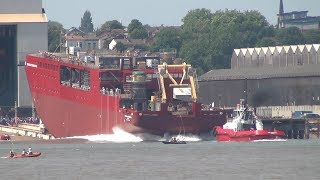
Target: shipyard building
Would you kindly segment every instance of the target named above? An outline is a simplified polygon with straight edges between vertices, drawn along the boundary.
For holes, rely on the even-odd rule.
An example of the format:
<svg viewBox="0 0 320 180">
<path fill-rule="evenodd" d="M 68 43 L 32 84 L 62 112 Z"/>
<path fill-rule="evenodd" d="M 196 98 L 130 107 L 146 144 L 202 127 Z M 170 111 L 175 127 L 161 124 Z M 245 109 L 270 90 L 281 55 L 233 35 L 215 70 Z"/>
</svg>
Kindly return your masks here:
<svg viewBox="0 0 320 180">
<path fill-rule="evenodd" d="M 200 98 L 203 103 L 210 104 L 214 101 L 215 106 L 220 106 L 233 107 L 238 103 L 240 98 L 247 99 L 248 103 L 256 107 L 261 106 L 277 106 L 320 105 L 320 44 L 309 44 L 307 45 L 283 46 L 256 48 L 252 48 L 234 49 L 231 61 L 231 69 L 212 70 L 205 74 L 199 77 L 200 94 Z"/>
<path fill-rule="evenodd" d="M 34 53 L 40 50 L 47 50 L 48 42 L 48 30 L 47 26 L 48 22 L 47 17 L 42 6 L 42 0 L 30 0 L 26 1 L 16 0 L 0 0 L 0 79 L 0 108 L 9 107 L 14 107 L 16 102 L 17 107 L 31 107 L 32 105 L 31 98 L 24 68 L 26 54 Z"/>
</svg>

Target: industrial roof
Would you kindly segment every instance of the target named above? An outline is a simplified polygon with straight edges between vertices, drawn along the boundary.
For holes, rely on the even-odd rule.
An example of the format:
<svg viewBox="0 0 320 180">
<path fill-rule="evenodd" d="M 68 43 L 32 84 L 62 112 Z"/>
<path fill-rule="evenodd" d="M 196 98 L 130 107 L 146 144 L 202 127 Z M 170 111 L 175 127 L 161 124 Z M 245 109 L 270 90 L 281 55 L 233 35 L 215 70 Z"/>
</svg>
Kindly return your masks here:
<svg viewBox="0 0 320 180">
<path fill-rule="evenodd" d="M 41 14 L 0 14 L 0 23 L 35 23 L 33 22 L 39 23 L 43 23 L 48 22 L 47 15 L 43 13 Z"/>
<path fill-rule="evenodd" d="M 296 53 L 298 49 L 301 52 L 306 48 L 309 53 L 313 47 L 315 51 L 319 51 L 320 50 L 319 48 L 320 44 L 303 44 L 301 45 L 282 46 L 258 47 L 254 48 L 248 48 L 234 49 L 234 54 L 237 56 L 241 55 L 242 56 L 249 52 L 251 56 L 255 51 L 258 55 L 266 55 L 269 49 L 272 55 L 273 54 L 274 54 L 276 49 L 279 52 L 281 52 L 283 48 L 287 54 L 291 48 L 293 53 Z M 241 53 L 243 54 L 240 54 Z"/>
<path fill-rule="evenodd" d="M 259 68 L 255 68 L 233 69 L 226 69 L 212 70 L 203 75 L 199 77 L 199 81 L 208 81 L 221 80 L 256 79 L 281 78 L 296 77 L 302 77 L 319 76 L 320 78 L 320 64 L 306 64 L 302 66 L 295 66 L 275 68 L 269 67 Z"/>
</svg>

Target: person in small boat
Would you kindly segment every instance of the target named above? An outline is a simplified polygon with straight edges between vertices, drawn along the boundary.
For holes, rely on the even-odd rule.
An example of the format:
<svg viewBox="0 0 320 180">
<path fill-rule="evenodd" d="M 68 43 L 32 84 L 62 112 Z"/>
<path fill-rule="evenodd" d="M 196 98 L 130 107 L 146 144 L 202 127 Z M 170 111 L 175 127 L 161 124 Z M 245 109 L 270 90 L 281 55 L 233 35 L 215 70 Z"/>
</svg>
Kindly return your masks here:
<svg viewBox="0 0 320 180">
<path fill-rule="evenodd" d="M 10 156 L 11 158 L 14 157 L 15 154 L 14 153 L 11 149 L 10 152 Z"/>
<path fill-rule="evenodd" d="M 23 149 L 21 155 L 24 156 L 26 155 L 26 153 L 25 149 Z"/>
<path fill-rule="evenodd" d="M 30 146 L 28 149 L 28 155 L 32 155 L 32 148 Z"/>
<path fill-rule="evenodd" d="M 172 137 L 171 142 L 175 142 L 173 143 L 177 142 L 177 139 L 175 137 Z"/>
</svg>

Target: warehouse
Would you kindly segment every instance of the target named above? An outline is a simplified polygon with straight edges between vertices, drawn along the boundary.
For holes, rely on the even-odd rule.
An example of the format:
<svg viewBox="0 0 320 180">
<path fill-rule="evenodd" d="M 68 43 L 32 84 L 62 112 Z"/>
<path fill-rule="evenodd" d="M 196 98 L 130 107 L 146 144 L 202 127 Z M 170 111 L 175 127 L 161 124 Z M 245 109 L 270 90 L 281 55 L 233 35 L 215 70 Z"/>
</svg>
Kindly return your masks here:
<svg viewBox="0 0 320 180">
<path fill-rule="evenodd" d="M 26 54 L 33 53 L 42 50 L 47 50 L 48 42 L 48 22 L 47 17 L 42 6 L 42 1 L 36 0 L 20 1 L 22 0 L 0 0 L 1 5 L 0 8 L 0 108 L 9 107 L 14 107 L 16 101 L 17 107 L 30 107 L 32 106 L 30 93 L 24 69 L 25 59 Z"/>
<path fill-rule="evenodd" d="M 283 46 L 259 48 L 235 49 L 231 61 L 231 69 L 227 69 L 213 70 L 199 77 L 200 96 L 201 102 L 209 104 L 213 102 L 217 106 L 222 106 L 232 107 L 239 102 L 239 98 L 245 98 L 251 104 L 256 107 L 261 106 L 313 105 L 320 105 L 320 71 L 319 44 L 313 45 Z"/>
</svg>

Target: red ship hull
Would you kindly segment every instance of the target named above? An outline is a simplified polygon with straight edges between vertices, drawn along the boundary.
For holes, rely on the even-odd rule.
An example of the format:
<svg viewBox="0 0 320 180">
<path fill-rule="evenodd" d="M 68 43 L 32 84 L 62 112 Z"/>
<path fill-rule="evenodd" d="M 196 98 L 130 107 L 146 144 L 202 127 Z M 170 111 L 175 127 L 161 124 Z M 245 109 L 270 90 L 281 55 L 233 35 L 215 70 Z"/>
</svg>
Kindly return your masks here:
<svg viewBox="0 0 320 180">
<path fill-rule="evenodd" d="M 219 126 L 217 127 L 216 128 L 216 137 L 217 141 L 222 142 L 231 142 L 229 141 L 239 142 L 243 141 L 246 142 L 258 140 L 265 140 L 284 139 L 288 139 L 283 131 L 276 130 L 272 131 L 262 130 L 248 130 L 235 132 L 234 130 L 230 129 L 224 129 Z"/>
<path fill-rule="evenodd" d="M 56 137 L 65 137 L 87 135 L 106 134 L 113 133 L 112 129 L 115 127 L 119 127 L 124 130 L 131 133 L 143 133 L 145 132 L 159 135 L 163 135 L 165 133 L 171 133 L 176 134 L 185 132 L 197 134 L 203 132 L 209 132 L 214 126 L 225 123 L 225 117 L 217 112 L 214 112 L 215 116 L 208 118 L 209 113 L 214 113 L 209 111 L 199 115 L 189 116 L 184 116 L 178 117 L 167 114 L 145 112 L 140 112 L 141 116 L 134 110 L 130 111 L 119 108 L 120 109 L 114 109 L 111 107 L 116 107 L 116 98 L 105 96 L 103 100 L 102 108 L 94 107 L 84 104 L 73 102 L 75 101 L 64 100 L 60 98 L 44 95 L 37 93 L 32 93 L 37 111 L 49 132 L 53 134 Z"/>
<path fill-rule="evenodd" d="M 221 125 L 226 122 L 226 114 L 224 110 L 220 109 L 212 111 L 207 111 L 201 110 L 201 104 L 192 102 L 192 112 L 185 115 L 173 115 L 164 108 L 159 111 L 140 111 L 128 108 L 122 108 L 121 101 L 121 96 L 110 96 L 100 93 L 100 88 L 99 69 L 91 69 L 90 73 L 92 77 L 96 76 L 96 79 L 91 78 L 90 90 L 84 90 L 62 85 L 60 80 L 60 66 L 70 66 L 51 59 L 37 56 L 27 56 L 26 63 L 26 72 L 33 101 L 38 115 L 43 122 L 47 130 L 56 138 L 63 137 L 104 134 L 112 133 L 113 127 L 119 127 L 130 133 L 139 133 L 146 132 L 161 135 L 165 133 L 197 133 L 208 132 L 212 130 L 214 126 Z M 69 65 L 75 68 L 84 69 L 83 67 L 76 65 Z M 150 86 L 154 85 L 151 82 Z"/>
</svg>

